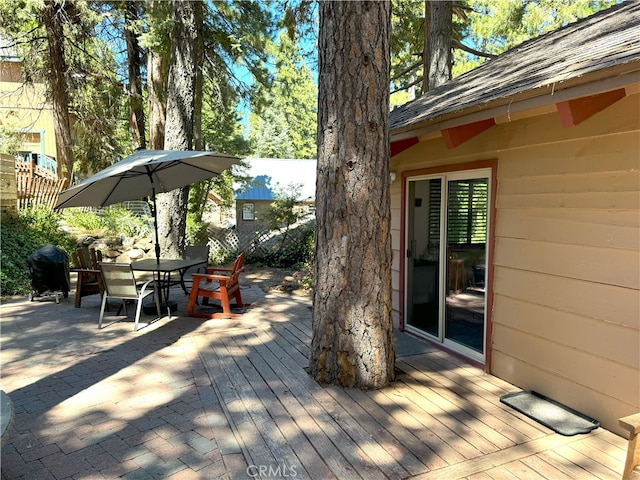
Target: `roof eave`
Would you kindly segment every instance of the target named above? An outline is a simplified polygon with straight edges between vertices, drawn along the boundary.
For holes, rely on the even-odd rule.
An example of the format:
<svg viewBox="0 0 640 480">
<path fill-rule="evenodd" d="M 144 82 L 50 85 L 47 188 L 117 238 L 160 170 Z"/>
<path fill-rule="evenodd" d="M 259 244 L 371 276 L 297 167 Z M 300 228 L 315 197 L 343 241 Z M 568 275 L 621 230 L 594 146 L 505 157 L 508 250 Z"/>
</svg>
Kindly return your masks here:
<svg viewBox="0 0 640 480">
<path fill-rule="evenodd" d="M 460 110 L 439 115 L 408 125 L 391 130 L 391 142 L 428 135 L 442 130 L 488 119 L 514 115 L 529 110 L 533 110 L 590 95 L 594 95 L 640 82 L 640 60 L 638 60 L 587 74 L 562 81 L 549 83 L 541 87 L 521 92 L 489 102 L 482 104 L 474 104 Z"/>
</svg>

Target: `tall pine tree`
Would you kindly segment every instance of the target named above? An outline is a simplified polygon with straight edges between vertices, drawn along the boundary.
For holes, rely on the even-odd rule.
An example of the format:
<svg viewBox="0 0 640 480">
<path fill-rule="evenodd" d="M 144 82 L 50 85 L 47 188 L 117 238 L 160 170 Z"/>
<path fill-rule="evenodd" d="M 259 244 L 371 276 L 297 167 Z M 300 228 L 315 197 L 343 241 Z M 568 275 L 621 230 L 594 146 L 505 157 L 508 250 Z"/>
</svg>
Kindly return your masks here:
<svg viewBox="0 0 640 480">
<path fill-rule="evenodd" d="M 309 371 L 320 383 L 332 383 L 347 387 L 378 388 L 387 385 L 394 377 L 394 341 L 391 314 L 391 271 L 389 141 L 390 2 L 386 1 L 320 2 L 318 134 L 318 165 L 316 205 L 316 247 L 314 265 L 314 289 L 313 334 L 309 360 Z"/>
</svg>

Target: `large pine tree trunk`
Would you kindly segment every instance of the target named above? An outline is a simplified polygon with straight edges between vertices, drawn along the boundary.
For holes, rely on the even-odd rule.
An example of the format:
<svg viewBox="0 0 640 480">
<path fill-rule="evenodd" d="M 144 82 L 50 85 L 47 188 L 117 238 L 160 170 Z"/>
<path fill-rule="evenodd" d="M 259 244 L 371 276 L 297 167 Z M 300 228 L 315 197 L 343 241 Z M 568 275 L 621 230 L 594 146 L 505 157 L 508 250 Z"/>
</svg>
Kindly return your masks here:
<svg viewBox="0 0 640 480">
<path fill-rule="evenodd" d="M 125 8 L 125 28 L 124 32 L 127 49 L 128 63 L 128 86 L 130 118 L 130 127 L 135 148 L 146 148 L 145 124 L 143 104 L 141 69 L 141 58 L 142 54 L 141 49 L 136 32 L 136 24 L 139 20 L 139 4 L 136 2 L 126 2 L 124 6 Z"/>
<path fill-rule="evenodd" d="M 174 25 L 171 37 L 171 60 L 168 83 L 168 91 L 164 148 L 170 150 L 191 150 L 193 143 L 197 76 L 198 72 L 198 42 L 202 21 L 202 5 L 200 1 L 190 1 L 174 0 Z M 161 241 L 161 255 L 165 257 L 180 258 L 184 251 L 189 187 L 158 195 L 158 224 Z"/>
<path fill-rule="evenodd" d="M 333 383 L 346 387 L 377 388 L 387 385 L 394 377 L 393 328 L 391 318 L 391 267 L 389 177 L 389 134 L 388 130 L 390 57 L 390 3 L 375 1 L 351 1 L 347 2 L 320 2 L 317 207 L 316 216 L 316 250 L 314 268 L 313 336 L 309 362 L 310 373 L 321 383 Z"/>
<path fill-rule="evenodd" d="M 204 146 L 202 132 L 202 121 L 203 87 L 204 78 L 203 77 L 202 66 L 204 62 L 204 40 L 201 34 L 196 41 L 195 50 L 196 65 L 198 66 L 196 74 L 196 80 L 194 112 L 193 145 L 195 150 L 204 150 Z"/>
<path fill-rule="evenodd" d="M 431 4 L 432 0 L 424 0 L 424 33 L 425 31 L 424 39 L 424 43 L 422 60 L 423 66 L 422 93 L 429 91 L 429 83 L 430 75 L 429 71 L 430 67 L 430 57 L 431 53 L 430 40 L 430 32 Z"/>
<path fill-rule="evenodd" d="M 166 95 L 168 75 L 168 68 L 170 52 L 166 51 L 162 46 L 155 46 L 147 50 L 147 86 L 148 108 L 149 132 L 149 149 L 164 149 L 164 144 L 165 123 L 166 117 Z M 163 13 L 166 6 L 164 0 L 149 0 L 146 5 L 149 20 L 150 19 L 163 18 Z"/>
<path fill-rule="evenodd" d="M 154 149 L 164 149 L 164 136 L 166 113 L 166 82 L 167 76 L 164 72 L 164 59 L 160 53 L 148 51 L 147 72 L 148 109 L 149 123 L 149 148 Z"/>
<path fill-rule="evenodd" d="M 71 183 L 73 172 L 73 157 L 71 131 L 69 115 L 67 83 L 65 78 L 67 66 L 64 54 L 64 34 L 62 20 L 64 16 L 64 4 L 55 0 L 47 0 L 44 4 L 42 15 L 43 22 L 46 28 L 49 51 L 50 73 L 51 77 L 50 81 L 52 100 L 54 126 L 58 170 L 58 177 L 67 179 L 67 184 Z"/>
<path fill-rule="evenodd" d="M 428 90 L 431 90 L 445 83 L 451 79 L 452 59 L 451 47 L 452 37 L 452 25 L 453 5 L 451 0 L 440 0 L 436 1 L 430 0 L 428 7 L 430 20 L 429 22 L 427 46 L 428 50 L 425 53 L 426 62 L 429 64 L 425 66 L 425 74 L 428 79 Z"/>
</svg>

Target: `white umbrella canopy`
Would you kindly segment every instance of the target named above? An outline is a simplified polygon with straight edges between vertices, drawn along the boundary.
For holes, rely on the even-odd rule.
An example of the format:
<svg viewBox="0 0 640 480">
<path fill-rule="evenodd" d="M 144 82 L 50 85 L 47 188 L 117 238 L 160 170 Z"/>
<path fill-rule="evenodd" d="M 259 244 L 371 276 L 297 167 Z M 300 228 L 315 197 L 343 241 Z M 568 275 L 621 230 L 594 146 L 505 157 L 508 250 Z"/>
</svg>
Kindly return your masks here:
<svg viewBox="0 0 640 480">
<path fill-rule="evenodd" d="M 133 154 L 60 193 L 56 208 L 91 206 L 104 206 L 145 197 L 155 197 L 155 193 L 163 193 L 213 177 L 233 165 L 239 163 L 239 158 L 217 153 L 200 151 L 156 150 L 140 150 Z"/>
<path fill-rule="evenodd" d="M 145 197 L 151 197 L 153 201 L 153 209 L 155 233 L 155 246 L 156 260 L 160 262 L 160 249 L 158 236 L 156 202 L 155 197 L 156 193 L 163 193 L 211 178 L 240 161 L 239 158 L 213 152 L 169 150 L 140 150 L 131 155 L 60 193 L 55 209 L 88 206 L 104 206 Z"/>
</svg>

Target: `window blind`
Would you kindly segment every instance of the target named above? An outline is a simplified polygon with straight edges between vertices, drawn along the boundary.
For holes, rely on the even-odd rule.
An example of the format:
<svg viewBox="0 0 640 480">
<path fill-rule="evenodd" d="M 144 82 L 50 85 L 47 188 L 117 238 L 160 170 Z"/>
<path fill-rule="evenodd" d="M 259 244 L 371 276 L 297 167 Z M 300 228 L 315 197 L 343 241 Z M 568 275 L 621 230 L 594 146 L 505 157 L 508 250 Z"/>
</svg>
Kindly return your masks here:
<svg viewBox="0 0 640 480">
<path fill-rule="evenodd" d="M 476 244 L 487 243 L 487 216 L 488 186 L 487 179 L 474 179 L 472 180 L 450 181 L 448 192 L 448 222 L 447 226 L 448 244 Z"/>
</svg>

